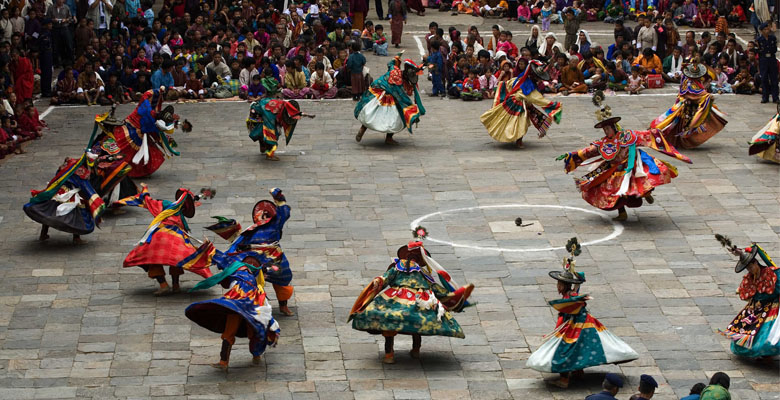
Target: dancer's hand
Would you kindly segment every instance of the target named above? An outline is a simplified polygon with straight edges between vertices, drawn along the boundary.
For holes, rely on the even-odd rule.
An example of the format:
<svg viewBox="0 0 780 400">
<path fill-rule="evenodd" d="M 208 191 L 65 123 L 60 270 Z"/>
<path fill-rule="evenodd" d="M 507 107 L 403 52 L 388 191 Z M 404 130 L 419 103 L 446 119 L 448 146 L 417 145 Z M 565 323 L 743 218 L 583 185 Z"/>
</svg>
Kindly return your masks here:
<svg viewBox="0 0 780 400">
<path fill-rule="evenodd" d="M 563 154 L 558 156 L 555 160 L 558 161 L 564 160 L 568 155 L 568 152 L 567 154 Z"/>
</svg>

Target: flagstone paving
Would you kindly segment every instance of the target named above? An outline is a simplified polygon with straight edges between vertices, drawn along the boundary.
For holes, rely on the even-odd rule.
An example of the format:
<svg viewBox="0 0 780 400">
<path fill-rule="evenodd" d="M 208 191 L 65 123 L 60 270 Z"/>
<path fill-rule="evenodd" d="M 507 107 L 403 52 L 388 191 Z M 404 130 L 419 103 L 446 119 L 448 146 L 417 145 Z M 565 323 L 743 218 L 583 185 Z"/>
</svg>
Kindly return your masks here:
<svg viewBox="0 0 780 400">
<path fill-rule="evenodd" d="M 118 216 L 108 216 L 83 246 L 71 246 L 68 235 L 53 230 L 49 243 L 37 243 L 38 225 L 25 217 L 21 209 L 32 189 L 41 189 L 65 157 L 79 155 L 89 136 L 96 108 L 57 108 L 45 118 L 53 130 L 27 147 L 28 153 L 0 163 L 0 249 L 4 256 L 0 262 L 0 399 L 93 398 L 442 399 L 579 399 L 598 390 L 604 372 L 624 373 L 628 382 L 618 398 L 628 399 L 642 373 L 652 374 L 661 385 L 655 399 L 681 398 L 695 382 L 706 382 L 716 370 L 730 374 L 734 399 L 772 399 L 780 392 L 777 363 L 763 366 L 731 355 L 727 340 L 718 334 L 743 305 L 734 292 L 742 277 L 733 272 L 734 261 L 712 237 L 715 232 L 729 235 L 737 244 L 760 242 L 770 254 L 780 258 L 779 167 L 748 156 L 746 141 L 775 113 L 775 105 L 760 105 L 758 96 L 717 96 L 717 105 L 730 116 L 727 128 L 699 149 L 686 151 L 694 164 L 671 161 L 681 176 L 656 190 L 656 204 L 629 211 L 629 221 L 617 227 L 584 202 L 555 156 L 583 147 L 598 136 L 589 97 L 563 98 L 564 118 L 542 140 L 529 133 L 523 151 L 491 141 L 477 119 L 490 104 L 423 98 L 428 111 L 413 135 L 397 134 L 400 146 L 386 147 L 380 134 L 369 132 L 360 144 L 353 140 L 359 126 L 352 116 L 352 101 L 303 101 L 303 110 L 318 117 L 301 120 L 289 146 L 281 145 L 280 162 L 266 162 L 246 135 L 247 103 L 178 104 L 175 111 L 195 124 L 192 134 L 176 133 L 182 156 L 168 160 L 154 176 L 143 180 L 157 198 L 171 199 L 177 187 L 215 187 L 216 199 L 203 202 L 191 224 L 195 237 L 215 236 L 202 229 L 217 215 L 235 218 L 247 227 L 251 206 L 273 187 L 282 187 L 293 210 L 282 241 L 295 275 L 294 317 L 278 317 L 283 335 L 278 346 L 267 351 L 260 367 L 251 367 L 245 339 L 236 343 L 228 375 L 211 368 L 219 353 L 219 336 L 192 324 L 182 312 L 190 302 L 220 296 L 219 289 L 154 298 L 155 284 L 138 268 L 122 269 L 122 259 L 142 235 L 151 218 L 142 208 Z M 473 282 L 475 306 L 456 316 L 466 332 L 466 339 L 424 338 L 421 360 L 409 358 L 410 339 L 397 339 L 397 365 L 381 364 L 382 339 L 352 329 L 345 321 L 353 300 L 370 279 L 383 273 L 398 248 L 410 239 L 410 223 L 427 214 L 463 208 L 424 219 L 434 239 L 482 249 L 429 242 L 427 248 L 458 282 Z M 562 246 L 571 235 L 591 242 L 623 229 L 617 237 L 584 248 L 576 266 L 589 278 L 582 290 L 593 295 L 589 310 L 642 356 L 632 363 L 587 369 L 586 379 L 566 390 L 550 387 L 543 379 L 554 377 L 525 368 L 525 360 L 554 327 L 556 317 L 546 302 L 558 297 L 547 271 L 559 268 L 564 251 L 519 251 Z M 606 100 L 626 128 L 641 129 L 673 102 L 673 97 L 640 95 Z M 450 20 L 460 26 L 479 20 L 431 13 L 406 29 L 422 31 L 430 19 Z M 388 58 L 369 57 L 373 76 L 379 76 Z M 184 274 L 185 289 L 197 282 L 195 274 Z M 516 229 L 513 222 L 518 216 L 531 226 Z M 416 46 L 407 34 L 408 53 L 415 54 Z M 514 208 L 478 208 L 496 205 L 522 205 Z M 131 111 L 129 104 L 119 109 L 121 117 Z M 494 21 L 480 21 L 484 33 Z"/>
</svg>

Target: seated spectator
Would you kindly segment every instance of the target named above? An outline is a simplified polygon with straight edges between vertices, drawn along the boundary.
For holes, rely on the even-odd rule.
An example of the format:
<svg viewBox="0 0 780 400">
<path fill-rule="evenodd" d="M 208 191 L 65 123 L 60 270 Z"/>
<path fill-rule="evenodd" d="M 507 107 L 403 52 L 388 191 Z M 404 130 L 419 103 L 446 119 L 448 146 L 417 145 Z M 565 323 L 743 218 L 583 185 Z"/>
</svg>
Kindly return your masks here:
<svg viewBox="0 0 780 400">
<path fill-rule="evenodd" d="M 517 10 L 517 20 L 522 23 L 534 23 L 534 19 L 532 18 L 531 9 L 528 5 L 527 0 L 520 0 Z M 503 12 L 497 17 L 503 17 Z M 503 0 L 501 3 L 505 3 Z"/>
<path fill-rule="evenodd" d="M 0 159 L 4 159 L 6 155 L 15 154 L 23 154 L 24 152 L 18 140 L 18 137 L 8 132 L 4 129 L 0 127 Z M 8 117 L 1 117 L 4 118 L 10 118 Z"/>
<path fill-rule="evenodd" d="M 666 82 L 679 83 L 682 77 L 682 67 L 683 63 L 682 50 L 679 46 L 673 47 L 672 53 L 663 60 L 663 77 Z"/>
<path fill-rule="evenodd" d="M 372 48 L 375 55 L 382 56 L 387 56 L 388 54 L 387 47 L 388 49 L 388 44 L 386 34 L 384 33 L 383 26 L 380 24 L 376 26 L 375 31 L 372 36 L 373 44 Z"/>
<path fill-rule="evenodd" d="M 730 378 L 725 372 L 716 372 L 711 378 L 708 386 L 703 389 L 700 396 L 700 400 L 715 400 L 730 399 L 731 396 L 728 390 L 730 386 Z"/>
<path fill-rule="evenodd" d="M 78 84 L 74 76 L 74 71 L 70 66 L 66 66 L 62 78 L 59 78 L 55 86 L 55 94 L 51 99 L 51 105 L 57 105 L 68 104 L 77 102 Z"/>
<path fill-rule="evenodd" d="M 497 86 L 498 82 L 496 77 L 488 70 L 478 67 L 480 70 L 479 83 L 482 90 L 483 98 L 488 99 L 492 99 L 495 95 L 495 90 Z"/>
<path fill-rule="evenodd" d="M 700 395 L 703 390 L 706 386 L 704 383 L 697 383 L 689 390 L 689 395 L 682 398 L 679 400 L 700 400 Z"/>
<path fill-rule="evenodd" d="M 698 5 L 698 9 L 693 19 L 693 26 L 697 28 L 710 28 L 714 26 L 716 21 L 715 14 L 711 6 L 707 0 L 700 0 Z"/>
<path fill-rule="evenodd" d="M 134 89 L 134 100 L 138 102 L 144 93 L 152 88 L 151 82 L 149 80 L 149 73 L 142 73 L 138 72 L 137 77 L 136 85 Z"/>
<path fill-rule="evenodd" d="M 606 66 L 607 70 L 607 88 L 617 92 L 618 91 L 623 91 L 628 83 L 628 76 L 622 69 L 618 68 L 614 62 L 608 62 Z"/>
<path fill-rule="evenodd" d="M 732 88 L 736 94 L 753 94 L 756 90 L 754 81 L 747 67 L 741 67 L 735 78 L 734 85 L 733 83 Z"/>
<path fill-rule="evenodd" d="M 311 93 L 313 98 L 318 99 L 324 98 L 329 99 L 335 98 L 337 93 L 337 89 L 333 84 L 333 78 L 325 71 L 325 67 L 323 63 L 319 62 L 315 66 L 315 70 L 312 74 L 310 80 Z M 380 28 L 379 24 L 376 28 Z"/>
<path fill-rule="evenodd" d="M 151 55 L 148 59 L 146 56 L 146 51 L 143 49 L 139 49 L 136 57 L 133 59 L 131 63 L 134 69 L 139 69 L 140 65 L 144 65 L 148 71 L 151 67 Z"/>
<path fill-rule="evenodd" d="M 361 34 L 360 38 L 363 45 L 362 50 L 372 50 L 374 42 L 373 36 L 374 32 L 374 25 L 372 21 L 365 21 L 364 28 Z"/>
<path fill-rule="evenodd" d="M 102 93 L 104 89 L 104 83 L 99 78 L 97 73 L 93 69 L 92 64 L 87 63 L 83 73 L 80 74 L 77 80 L 78 84 L 77 93 L 77 98 L 79 102 L 88 105 L 95 105 L 102 96 Z"/>
<path fill-rule="evenodd" d="M 651 74 L 659 74 L 663 72 L 663 66 L 661 61 L 657 55 L 655 55 L 653 50 L 649 48 L 645 48 L 642 53 L 642 55 L 636 58 L 633 64 L 634 67 L 639 67 L 640 73 L 644 76 Z"/>
<path fill-rule="evenodd" d="M 181 58 L 174 61 L 175 66 L 171 73 L 173 80 L 173 86 L 167 91 L 167 99 L 173 101 L 186 97 L 186 92 L 184 89 L 187 79 L 187 74 L 184 69 L 187 63 L 185 59 Z"/>
<path fill-rule="evenodd" d="M 162 64 L 161 67 L 154 72 L 151 77 L 151 81 L 152 87 L 157 88 L 163 87 L 170 88 L 174 86 L 173 76 L 172 76 L 171 72 L 173 68 L 173 62 L 169 59 L 165 59 Z"/>
<path fill-rule="evenodd" d="M 221 53 L 215 52 L 212 57 L 212 61 L 206 65 L 205 69 L 206 69 L 208 75 L 208 79 L 209 83 L 212 83 L 220 81 L 225 82 L 231 79 L 230 70 L 228 65 L 224 63 L 223 58 Z"/>
<path fill-rule="evenodd" d="M 728 82 L 728 78 L 726 74 L 723 70 L 723 67 L 719 64 L 715 66 L 714 71 L 716 79 L 713 79 L 710 83 L 710 88 L 711 92 L 720 94 L 725 93 L 732 93 L 732 89 L 730 84 Z"/>
<path fill-rule="evenodd" d="M 238 79 L 241 90 L 245 92 L 249 86 L 252 82 L 252 76 L 259 75 L 254 58 L 249 57 L 242 60 L 242 68 L 238 75 Z"/>
<path fill-rule="evenodd" d="M 687 25 L 689 26 L 693 24 L 694 18 L 697 14 L 697 8 L 692 0 L 686 0 L 682 6 L 675 9 L 673 18 L 675 22 L 678 26 L 683 25 Z"/>
<path fill-rule="evenodd" d="M 120 104 L 124 104 L 129 103 L 131 99 L 129 94 L 126 88 L 119 82 L 118 78 L 118 74 L 115 72 L 111 72 L 109 76 L 108 81 L 105 86 L 105 90 L 106 98 L 112 101 Z"/>
<path fill-rule="evenodd" d="M 644 88 L 642 76 L 640 74 L 640 67 L 635 65 L 631 70 L 631 74 L 628 78 L 628 84 L 625 89 L 629 94 L 639 94 Z"/>
<path fill-rule="evenodd" d="M 26 136 L 36 139 L 42 138 L 42 132 L 46 125 L 44 121 L 40 120 L 38 112 L 36 108 L 32 104 L 28 102 L 23 109 L 20 106 L 20 115 L 17 116 L 17 122 L 19 130 Z"/>
<path fill-rule="evenodd" d="M 204 89 L 202 79 L 198 78 L 196 71 L 191 69 L 188 74 L 188 79 L 185 84 L 184 90 L 186 91 L 186 97 L 190 99 L 196 99 L 199 101 L 203 101 L 205 98 L 206 92 Z"/>
<path fill-rule="evenodd" d="M 251 82 L 247 87 L 246 90 L 242 90 L 241 98 L 247 100 L 251 102 L 257 101 L 265 95 L 265 90 L 261 82 L 262 78 L 260 74 L 252 75 Z"/>
<path fill-rule="evenodd" d="M 561 70 L 561 86 L 560 91 L 564 96 L 568 96 L 571 93 L 585 93 L 588 91 L 588 87 L 585 83 L 585 78 L 578 65 L 579 63 L 577 58 L 571 58 L 568 65 Z"/>
<path fill-rule="evenodd" d="M 311 96 L 311 89 L 307 86 L 305 74 L 302 69 L 302 66 L 299 62 L 288 60 L 285 66 L 286 68 L 286 72 L 284 80 L 284 89 L 282 89 L 282 95 L 288 99 L 303 99 Z"/>
<path fill-rule="evenodd" d="M 649 375 L 643 374 L 640 376 L 640 380 L 637 394 L 631 396 L 629 400 L 647 400 L 652 398 L 658 386 L 658 384 L 654 378 Z"/>
<path fill-rule="evenodd" d="M 482 100 L 483 96 L 476 67 L 470 67 L 467 78 L 463 80 L 461 89 L 460 98 L 465 101 Z"/>
</svg>

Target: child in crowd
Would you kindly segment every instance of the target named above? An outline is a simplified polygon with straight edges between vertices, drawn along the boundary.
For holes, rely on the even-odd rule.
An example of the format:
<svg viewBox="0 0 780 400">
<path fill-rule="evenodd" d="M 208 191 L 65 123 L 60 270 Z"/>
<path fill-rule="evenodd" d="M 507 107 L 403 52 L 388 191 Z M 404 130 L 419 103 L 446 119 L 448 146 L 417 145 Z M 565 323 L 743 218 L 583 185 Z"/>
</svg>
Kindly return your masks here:
<svg viewBox="0 0 780 400">
<path fill-rule="evenodd" d="M 19 106 L 20 113 L 17 117 L 19 130 L 25 137 L 29 137 L 33 139 L 38 139 L 42 137 L 42 132 L 46 125 L 44 121 L 40 120 L 37 110 L 29 101 L 23 108 Z"/>
<path fill-rule="evenodd" d="M 445 72 L 445 64 L 440 48 L 440 42 L 435 39 L 430 42 L 430 48 L 431 52 L 428 58 L 429 70 L 431 77 L 433 87 L 430 96 L 445 96 L 446 94 L 443 81 L 444 79 L 443 73 Z"/>
<path fill-rule="evenodd" d="M 495 95 L 495 90 L 497 86 L 498 82 L 496 77 L 487 69 L 481 68 L 479 72 L 480 74 L 479 78 L 479 82 L 482 93 L 483 98 L 488 99 L 492 99 Z"/>
<path fill-rule="evenodd" d="M 346 63 L 347 69 L 351 76 L 352 97 L 354 101 L 359 100 L 365 90 L 365 82 L 363 74 L 363 69 L 366 63 L 366 59 L 360 52 L 360 43 L 352 43 L 352 52 L 349 56 Z"/>
<path fill-rule="evenodd" d="M 710 86 L 711 93 L 712 92 L 720 94 L 725 93 L 732 93 L 732 89 L 730 84 L 728 82 L 728 78 L 726 74 L 723 70 L 723 66 L 719 64 L 715 66 L 714 70 L 716 78 L 715 80 L 711 81 Z"/>
<path fill-rule="evenodd" d="M 622 69 L 618 68 L 614 62 L 610 62 L 606 64 L 607 72 L 607 88 L 616 92 L 620 91 L 624 91 L 628 82 L 628 76 Z"/>
<path fill-rule="evenodd" d="M 21 154 L 25 151 L 22 149 L 17 137 L 8 132 L 4 129 L 0 127 L 0 159 L 4 159 L 6 155 L 15 154 Z M 1 117 L 4 119 L 10 117 Z"/>
<path fill-rule="evenodd" d="M 382 56 L 387 56 L 388 54 L 387 48 L 388 48 L 387 38 L 384 32 L 382 24 L 377 24 L 372 36 L 373 44 L 372 48 L 375 55 Z"/>
<path fill-rule="evenodd" d="M 517 9 L 517 18 L 519 22 L 526 23 L 534 23 L 534 20 L 532 19 L 531 10 L 527 4 L 527 0 L 520 0 L 519 5 Z"/>
<path fill-rule="evenodd" d="M 753 78 L 750 73 L 747 67 L 742 67 L 737 74 L 733 85 L 732 86 L 733 91 L 737 94 L 752 94 L 755 88 Z"/>
<path fill-rule="evenodd" d="M 372 21 L 366 21 L 362 32 L 360 38 L 363 45 L 362 50 L 369 50 L 373 49 L 374 40 L 373 37 L 375 29 L 374 30 L 374 25 Z"/>
<path fill-rule="evenodd" d="M 635 66 L 631 68 L 631 74 L 628 78 L 628 84 L 625 89 L 629 94 L 639 94 L 644 88 L 641 75 L 640 74 L 640 66 Z"/>
<path fill-rule="evenodd" d="M 248 102 L 253 102 L 258 100 L 264 96 L 265 90 L 261 82 L 261 74 L 252 75 L 251 82 L 248 86 L 244 96 L 244 99 L 248 100 Z M 266 69 L 262 72 L 265 73 Z"/>
<path fill-rule="evenodd" d="M 551 4 L 551 0 L 544 0 L 543 6 L 540 13 L 542 24 L 542 31 L 546 33 L 549 29 L 552 18 L 554 14 L 554 10 Z"/>
<path fill-rule="evenodd" d="M 476 68 L 472 66 L 469 70 L 467 78 L 463 80 L 462 85 L 460 96 L 461 100 L 467 101 L 482 100 L 483 96 L 478 76 L 478 72 Z"/>
<path fill-rule="evenodd" d="M 336 97 L 337 89 L 333 84 L 333 79 L 325 70 L 324 63 L 318 62 L 315 66 L 315 70 L 310 79 L 311 83 L 310 85 L 313 98 L 318 99 L 331 99 Z M 381 26 L 377 25 L 377 30 Z"/>
<path fill-rule="evenodd" d="M 187 98 L 192 99 L 196 99 L 199 101 L 204 101 L 206 92 L 203 87 L 203 83 L 202 80 L 197 78 L 197 73 L 194 69 L 190 69 L 188 73 L 188 79 L 185 85 L 185 90 L 187 94 Z"/>
</svg>

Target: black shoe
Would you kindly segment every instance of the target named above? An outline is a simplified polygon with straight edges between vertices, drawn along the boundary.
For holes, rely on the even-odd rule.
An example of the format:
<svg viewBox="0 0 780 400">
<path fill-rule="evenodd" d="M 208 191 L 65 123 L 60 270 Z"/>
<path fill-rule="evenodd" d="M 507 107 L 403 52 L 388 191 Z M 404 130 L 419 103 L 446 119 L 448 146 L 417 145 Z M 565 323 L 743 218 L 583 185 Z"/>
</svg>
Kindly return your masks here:
<svg viewBox="0 0 780 400">
<path fill-rule="evenodd" d="M 768 99 L 762 99 L 761 101 L 761 105 L 762 104 L 768 103 Z"/>
</svg>

